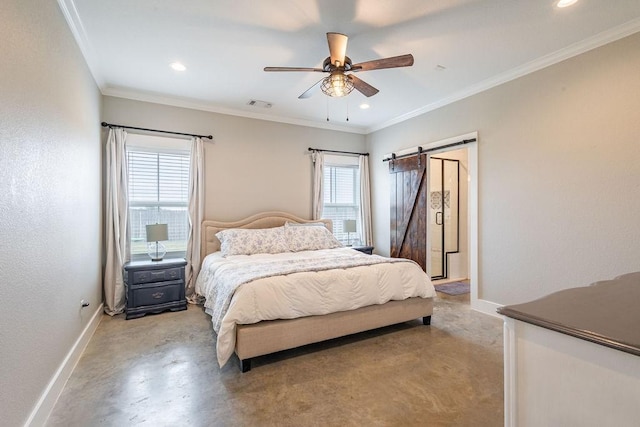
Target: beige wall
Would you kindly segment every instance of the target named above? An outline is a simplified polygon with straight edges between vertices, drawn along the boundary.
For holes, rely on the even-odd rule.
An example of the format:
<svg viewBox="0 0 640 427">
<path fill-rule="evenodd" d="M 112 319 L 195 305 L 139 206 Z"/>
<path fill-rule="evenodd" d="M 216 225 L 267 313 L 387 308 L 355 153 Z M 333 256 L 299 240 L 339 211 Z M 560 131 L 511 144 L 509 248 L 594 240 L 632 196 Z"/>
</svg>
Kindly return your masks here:
<svg viewBox="0 0 640 427">
<path fill-rule="evenodd" d="M 26 421 L 38 400 L 101 303 L 101 158 L 99 124 L 100 96 L 56 2 L 21 0 L 0 2 L 0 97 L 0 413 L 0 424 L 8 426 L 22 425 Z M 81 298 L 92 304 L 86 309 L 80 310 Z"/>
<path fill-rule="evenodd" d="M 378 251 L 389 251 L 389 200 L 387 168 L 381 161 L 385 153 L 473 131 L 479 131 L 478 155 L 479 183 L 479 298 L 500 304 L 515 303 L 536 298 L 560 289 L 582 285 L 640 269 L 640 220 L 640 140 L 640 37 L 639 33 L 426 114 L 369 135 L 367 141 L 371 157 L 375 243 Z"/>
<path fill-rule="evenodd" d="M 311 217 L 312 165 L 308 151 L 308 147 L 352 151 L 362 151 L 366 148 L 364 135 L 339 132 L 232 116 L 111 97 L 103 97 L 103 120 L 111 123 L 207 135 L 212 133 L 214 140 L 205 144 L 205 219 L 234 220 L 266 210 L 284 210 L 303 217 Z"/>
</svg>

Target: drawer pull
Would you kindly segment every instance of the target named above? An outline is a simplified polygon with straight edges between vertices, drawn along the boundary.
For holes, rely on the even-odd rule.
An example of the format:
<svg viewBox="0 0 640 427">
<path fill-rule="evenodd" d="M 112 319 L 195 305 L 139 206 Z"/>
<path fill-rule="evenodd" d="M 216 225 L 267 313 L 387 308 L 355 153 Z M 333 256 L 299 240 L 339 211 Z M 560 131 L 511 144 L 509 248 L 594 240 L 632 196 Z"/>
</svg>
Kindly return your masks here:
<svg viewBox="0 0 640 427">
<path fill-rule="evenodd" d="M 163 297 L 164 296 L 164 292 L 155 292 L 157 293 L 153 293 L 152 296 L 155 299 L 159 299 Z"/>
</svg>

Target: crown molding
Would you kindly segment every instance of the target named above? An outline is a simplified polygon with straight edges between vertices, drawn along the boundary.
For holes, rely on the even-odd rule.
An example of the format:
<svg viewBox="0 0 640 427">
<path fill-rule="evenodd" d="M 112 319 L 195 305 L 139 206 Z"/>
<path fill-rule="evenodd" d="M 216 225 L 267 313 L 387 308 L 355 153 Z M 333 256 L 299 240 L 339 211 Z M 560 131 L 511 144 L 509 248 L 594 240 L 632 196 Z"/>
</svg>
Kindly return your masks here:
<svg viewBox="0 0 640 427">
<path fill-rule="evenodd" d="M 512 69 L 506 72 L 459 91 L 450 96 L 377 125 L 366 129 L 367 134 L 383 129 L 421 115 L 508 82 L 576 56 L 633 34 L 640 31 L 640 17 L 621 25 L 605 31 L 564 48 Z"/>
<path fill-rule="evenodd" d="M 99 71 L 98 62 L 95 55 L 95 51 L 90 43 L 74 2 L 73 0 L 56 0 L 78 45 L 93 78 L 99 88 L 102 89 L 106 82 L 104 78 Z"/>
<path fill-rule="evenodd" d="M 367 130 L 362 127 L 350 127 L 337 125 L 330 123 L 322 123 L 309 120 L 298 119 L 286 117 L 279 117 L 219 107 L 207 103 L 184 99 L 140 92 L 133 90 L 110 88 L 100 90 L 103 95 L 171 106 L 191 109 L 247 118 L 315 128 L 365 135 Z"/>
</svg>

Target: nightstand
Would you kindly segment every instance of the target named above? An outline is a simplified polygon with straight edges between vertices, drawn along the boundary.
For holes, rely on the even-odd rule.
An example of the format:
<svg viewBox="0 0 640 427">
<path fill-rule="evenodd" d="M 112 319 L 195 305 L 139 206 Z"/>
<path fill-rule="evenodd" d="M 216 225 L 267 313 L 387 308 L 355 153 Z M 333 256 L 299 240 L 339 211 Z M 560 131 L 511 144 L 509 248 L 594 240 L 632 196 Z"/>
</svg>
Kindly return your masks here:
<svg viewBox="0 0 640 427">
<path fill-rule="evenodd" d="M 135 261 L 124 264 L 124 275 L 126 298 L 126 319 L 141 317 L 148 313 L 158 313 L 166 310 L 177 311 L 187 309 L 185 294 L 185 269 L 186 261 L 182 259 L 165 259 L 161 261 Z"/>
<path fill-rule="evenodd" d="M 353 246 L 352 249 L 362 252 L 369 255 L 372 255 L 374 247 L 372 246 Z"/>
</svg>

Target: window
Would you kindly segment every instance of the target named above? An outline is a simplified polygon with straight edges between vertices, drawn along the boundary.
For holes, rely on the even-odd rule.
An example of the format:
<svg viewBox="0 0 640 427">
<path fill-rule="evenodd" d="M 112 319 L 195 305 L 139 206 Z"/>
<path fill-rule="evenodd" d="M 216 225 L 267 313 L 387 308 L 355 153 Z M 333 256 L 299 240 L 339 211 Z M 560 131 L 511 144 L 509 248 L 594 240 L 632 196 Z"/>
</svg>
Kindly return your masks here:
<svg viewBox="0 0 640 427">
<path fill-rule="evenodd" d="M 360 230 L 360 175 L 357 157 L 325 155 L 325 162 L 323 179 L 324 193 L 323 217 L 333 221 L 333 233 L 337 239 L 346 245 L 360 244 L 360 232 L 346 232 L 345 227 L 345 220 L 356 220 L 356 230 Z"/>
<path fill-rule="evenodd" d="M 129 134 L 127 140 L 128 186 L 128 196 L 131 255 L 132 260 L 147 258 L 146 224 L 167 223 L 169 240 L 163 243 L 167 251 L 167 256 L 185 257 L 189 229 L 188 206 L 189 173 L 190 159 L 190 142 L 178 139 Z"/>
</svg>

